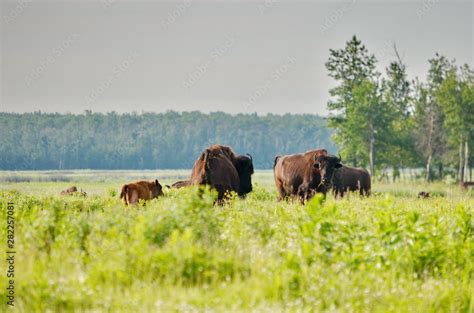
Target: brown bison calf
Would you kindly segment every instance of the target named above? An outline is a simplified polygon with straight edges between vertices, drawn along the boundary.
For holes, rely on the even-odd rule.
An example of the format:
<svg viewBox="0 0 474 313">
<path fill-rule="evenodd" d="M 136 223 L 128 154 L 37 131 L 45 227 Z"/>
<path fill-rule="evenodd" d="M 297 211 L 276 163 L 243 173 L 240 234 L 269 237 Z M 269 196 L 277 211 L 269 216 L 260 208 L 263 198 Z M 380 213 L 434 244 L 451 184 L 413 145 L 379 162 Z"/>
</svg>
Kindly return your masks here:
<svg viewBox="0 0 474 313">
<path fill-rule="evenodd" d="M 343 197 L 345 192 L 350 191 L 359 191 L 360 195 L 370 196 L 371 188 L 371 180 L 370 175 L 366 169 L 343 166 L 335 172 L 333 179 L 333 189 L 335 197 Z"/>
<path fill-rule="evenodd" d="M 61 191 L 60 195 L 71 195 L 78 191 L 76 186 L 71 186 L 73 187 L 70 187 L 65 190 Z"/>
<path fill-rule="evenodd" d="M 76 186 L 72 186 L 65 190 L 61 191 L 61 195 L 71 196 L 74 195 L 79 195 L 85 197 L 87 196 L 87 193 L 81 190 L 80 193 L 78 190 Z"/>
<path fill-rule="evenodd" d="M 120 197 L 123 201 L 125 205 L 136 205 L 140 199 L 145 200 L 150 200 L 159 196 L 163 196 L 162 185 L 156 180 L 151 182 L 145 181 L 138 181 L 134 183 L 123 185 L 121 190 Z"/>
</svg>

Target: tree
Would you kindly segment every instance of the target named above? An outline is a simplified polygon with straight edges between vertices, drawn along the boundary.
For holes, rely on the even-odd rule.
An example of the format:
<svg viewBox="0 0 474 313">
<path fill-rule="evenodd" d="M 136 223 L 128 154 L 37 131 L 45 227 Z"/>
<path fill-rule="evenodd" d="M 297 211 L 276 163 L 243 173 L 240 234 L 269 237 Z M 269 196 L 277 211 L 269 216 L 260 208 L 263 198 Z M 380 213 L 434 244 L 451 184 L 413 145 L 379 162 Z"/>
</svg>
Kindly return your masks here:
<svg viewBox="0 0 474 313">
<path fill-rule="evenodd" d="M 353 98 L 356 105 L 350 106 L 346 112 L 347 119 L 347 123 L 346 127 L 352 131 L 352 138 L 358 137 L 361 148 L 367 152 L 371 175 L 374 175 L 375 169 L 376 151 L 383 150 L 387 148 L 383 139 L 388 137 L 390 130 L 387 126 L 391 124 L 391 116 L 387 105 L 383 98 L 383 90 L 381 86 L 378 82 L 373 82 L 369 80 L 365 80 L 353 88 Z"/>
<path fill-rule="evenodd" d="M 413 109 L 412 105 L 411 85 L 407 77 L 406 71 L 406 67 L 401 58 L 395 45 L 393 46 L 396 60 L 391 62 L 386 69 L 387 78 L 385 82 L 385 100 L 390 108 L 390 112 L 392 121 L 392 132 L 386 139 L 389 146 L 386 150 L 384 157 L 387 163 L 394 168 L 394 179 L 397 178 L 398 169 L 408 165 L 412 166 L 416 165 L 416 159 L 413 136 L 411 134 L 414 122 L 412 117 Z"/>
<path fill-rule="evenodd" d="M 452 62 L 447 60 L 445 57 L 436 53 L 434 58 L 429 60 L 430 66 L 426 84 L 420 83 L 418 80 L 415 84 L 414 111 L 415 127 L 414 136 L 417 142 L 416 148 L 424 160 L 426 171 L 425 181 L 430 181 L 434 178 L 432 168 L 434 162 L 438 162 L 441 173 L 442 158 L 447 149 L 446 138 L 445 132 L 443 128 L 444 122 L 444 114 L 437 98 L 437 91 L 444 80 L 448 72 L 452 67 Z"/>
<path fill-rule="evenodd" d="M 445 117 L 444 123 L 448 132 L 447 131 L 449 142 L 459 147 L 458 179 L 462 182 L 467 179 L 469 164 L 469 143 L 472 137 L 474 126 L 474 76 L 472 71 L 466 64 L 462 69 L 461 75 L 455 67 L 451 68 L 437 90 L 436 96 L 443 110 Z"/>
<path fill-rule="evenodd" d="M 390 133 L 391 119 L 390 109 L 383 97 L 384 87 L 380 79 L 380 75 L 375 68 L 376 60 L 374 55 L 370 54 L 367 49 L 357 37 L 353 36 L 346 44 L 345 48 L 338 50 L 330 49 L 330 56 L 326 66 L 329 72 L 329 76 L 334 78 L 340 85 L 330 90 L 331 100 L 328 104 L 328 109 L 330 113 L 328 126 L 335 129 L 334 140 L 342 146 L 343 156 L 355 165 L 359 163 L 363 165 L 369 163 L 371 175 L 375 175 L 376 153 L 379 149 L 382 151 L 386 150 L 386 139 Z"/>
</svg>

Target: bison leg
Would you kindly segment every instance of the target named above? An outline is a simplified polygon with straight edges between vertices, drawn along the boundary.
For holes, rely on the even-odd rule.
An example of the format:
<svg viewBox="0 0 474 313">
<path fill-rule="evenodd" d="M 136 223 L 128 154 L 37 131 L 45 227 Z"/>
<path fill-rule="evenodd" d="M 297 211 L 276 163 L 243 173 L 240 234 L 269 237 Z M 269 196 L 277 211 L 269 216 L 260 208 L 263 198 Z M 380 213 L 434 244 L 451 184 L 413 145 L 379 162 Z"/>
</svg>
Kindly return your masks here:
<svg viewBox="0 0 474 313">
<path fill-rule="evenodd" d="M 279 194 L 278 201 L 286 200 L 288 196 L 285 190 L 282 185 L 283 184 L 278 184 L 277 186 L 277 190 Z"/>
<path fill-rule="evenodd" d="M 342 198 L 342 193 L 340 189 L 339 188 L 335 188 L 334 191 L 334 198 L 336 199 L 338 199 Z"/>
<path fill-rule="evenodd" d="M 300 185 L 298 189 L 298 193 L 297 193 L 300 200 L 300 203 L 303 204 L 308 200 L 312 198 L 316 192 L 316 190 L 309 188 L 309 185 L 307 184 L 302 184 L 304 185 Z"/>
<path fill-rule="evenodd" d="M 217 200 L 217 204 L 222 205 L 223 205 L 225 197 L 226 197 L 226 192 L 228 188 L 222 185 L 216 185 L 215 184 L 214 189 L 217 190 L 218 194 Z"/>
<path fill-rule="evenodd" d="M 129 190 L 126 196 L 127 196 L 127 201 L 129 205 L 133 205 L 134 206 L 138 204 L 139 200 L 138 192 L 134 190 Z"/>
<path fill-rule="evenodd" d="M 370 189 L 363 189 L 364 191 L 364 196 L 369 197 L 370 195 Z"/>
</svg>

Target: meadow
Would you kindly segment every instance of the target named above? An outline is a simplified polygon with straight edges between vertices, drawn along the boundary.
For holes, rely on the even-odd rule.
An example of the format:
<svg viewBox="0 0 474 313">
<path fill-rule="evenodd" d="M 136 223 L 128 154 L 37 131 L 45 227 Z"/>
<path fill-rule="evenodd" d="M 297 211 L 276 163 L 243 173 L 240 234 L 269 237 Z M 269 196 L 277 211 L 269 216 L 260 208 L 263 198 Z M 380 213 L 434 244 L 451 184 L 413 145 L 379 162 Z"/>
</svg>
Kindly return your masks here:
<svg viewBox="0 0 474 313">
<path fill-rule="evenodd" d="M 306 205 L 290 202 L 277 202 L 271 171 L 257 171 L 254 177 L 254 191 L 243 200 L 234 197 L 223 206 L 214 206 L 214 192 L 207 190 L 201 191 L 196 188 L 165 190 L 165 196 L 136 207 L 124 207 L 117 195 L 121 184 L 139 178 L 157 178 L 165 185 L 188 176 L 189 170 L 173 171 L 139 171 L 0 172 L 0 237 L 5 248 L 7 235 L 6 221 L 8 201 L 14 204 L 15 230 L 15 309 L 20 312 L 52 311 L 67 312 L 97 311 L 124 312 L 249 312 L 474 312 L 474 249 L 474 191 L 460 191 L 459 186 L 442 183 L 427 184 L 420 182 L 374 183 L 372 197 L 364 198 L 354 195 L 341 199 L 316 197 Z M 74 184 L 88 193 L 86 198 L 79 196 L 60 196 L 59 192 Z M 1 311 L 6 311 L 7 280 L 3 272 L 0 281 Z M 432 198 L 418 200 L 417 195 L 421 190 L 431 192 Z"/>
</svg>

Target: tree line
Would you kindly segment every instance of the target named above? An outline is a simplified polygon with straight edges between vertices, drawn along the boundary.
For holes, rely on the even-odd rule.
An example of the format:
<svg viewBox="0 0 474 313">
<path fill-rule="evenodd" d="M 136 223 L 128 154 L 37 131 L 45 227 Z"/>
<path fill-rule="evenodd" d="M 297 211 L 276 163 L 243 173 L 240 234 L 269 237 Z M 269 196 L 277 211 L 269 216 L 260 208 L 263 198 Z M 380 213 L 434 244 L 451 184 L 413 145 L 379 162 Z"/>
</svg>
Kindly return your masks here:
<svg viewBox="0 0 474 313">
<path fill-rule="evenodd" d="M 225 144 L 234 148 L 238 154 L 251 153 L 256 168 L 271 168 L 275 155 L 299 152 L 323 146 L 333 153 L 338 151 L 331 139 L 332 131 L 326 127 L 326 119 L 315 115 L 273 115 L 259 116 L 255 114 L 244 114 L 232 115 L 220 112 L 205 114 L 200 112 L 166 113 L 118 114 L 114 112 L 104 114 L 87 111 L 83 114 L 33 113 L 0 113 L 0 169 L 5 170 L 92 169 L 167 169 L 190 168 L 205 147 L 215 143 Z"/>
<path fill-rule="evenodd" d="M 406 67 L 394 44 L 393 49 L 393 59 L 382 74 L 377 69 L 377 59 L 356 36 L 353 36 L 342 49 L 330 49 L 330 56 L 326 64 L 329 76 L 336 80 L 337 86 L 330 90 L 331 99 L 327 106 L 329 111 L 328 126 L 335 130 L 334 140 L 340 146 L 344 159 L 355 166 L 369 167 L 372 175 L 382 172 L 388 168 L 392 168 L 395 177 L 401 168 L 424 166 L 426 181 L 444 177 L 447 168 L 456 170 L 455 176 L 460 182 L 472 179 L 472 162 L 470 162 L 474 137 L 474 71 L 466 64 L 458 66 L 455 61 L 437 53 L 428 61 L 429 67 L 425 80 L 417 78 L 409 80 Z"/>
</svg>

